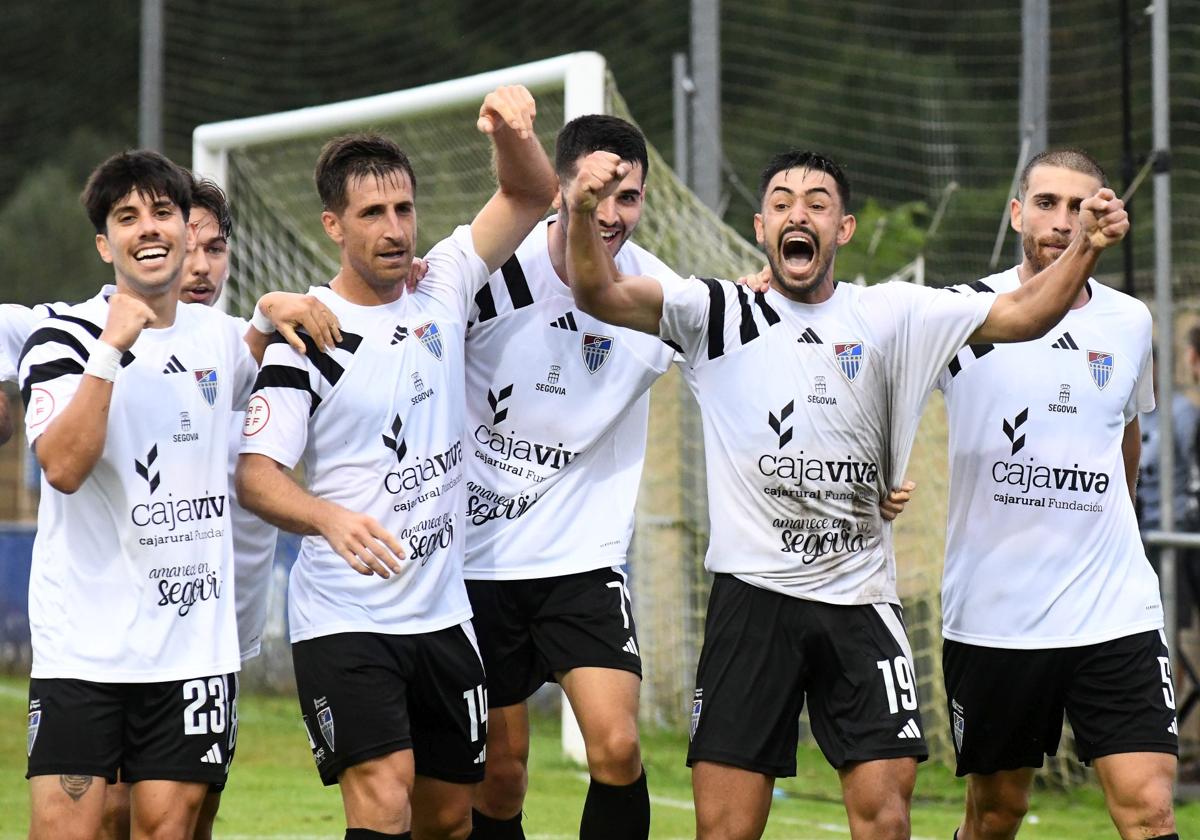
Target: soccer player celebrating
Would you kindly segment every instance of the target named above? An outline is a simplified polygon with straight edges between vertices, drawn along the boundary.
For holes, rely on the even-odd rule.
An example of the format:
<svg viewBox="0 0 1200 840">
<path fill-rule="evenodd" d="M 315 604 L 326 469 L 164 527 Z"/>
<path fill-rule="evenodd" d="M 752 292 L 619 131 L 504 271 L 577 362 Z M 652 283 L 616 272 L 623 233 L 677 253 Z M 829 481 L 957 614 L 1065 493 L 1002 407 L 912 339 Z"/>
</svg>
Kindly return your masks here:
<svg viewBox="0 0 1200 840">
<path fill-rule="evenodd" d="M 229 413 L 247 398 L 254 378 L 255 362 L 234 321 L 204 308 L 178 306 L 181 269 L 191 239 L 187 221 L 191 200 L 191 176 L 155 152 L 138 151 L 113 156 L 93 172 L 82 195 L 102 258 L 114 266 L 116 289 L 58 313 L 31 334 L 19 369 L 28 436 L 44 471 L 30 585 L 30 618 L 34 657 L 29 693 L 29 767 L 32 838 L 92 838 L 100 827 L 105 788 L 118 777 L 132 784 L 133 836 L 189 837 L 209 785 L 224 781 L 233 736 L 230 712 L 231 675 L 239 666 L 234 607 L 228 590 L 233 570 L 227 505 Z M 177 437 L 185 414 L 195 437 Z"/>
<path fill-rule="evenodd" d="M 1043 339 L 998 347 L 977 340 L 959 352 L 937 381 L 947 400 L 950 431 L 950 507 L 943 586 L 943 666 L 959 776 L 967 775 L 966 812 L 958 840 L 1014 838 L 1027 810 L 1034 769 L 1057 750 L 1065 712 L 1073 727 L 1078 758 L 1095 766 L 1112 819 L 1123 838 L 1176 838 L 1171 797 L 1178 750 L 1178 730 L 1158 582 L 1140 543 L 1133 501 L 1141 441 L 1137 414 L 1153 407 L 1150 313 L 1137 300 L 1089 278 L 1059 325 Z M 1021 175 L 1019 197 L 1011 202 L 1011 226 L 1021 235 L 1023 258 L 1020 265 L 960 289 L 969 297 L 974 292 L 1016 293 L 1070 258 L 1072 244 L 1090 224 L 1089 198 L 1105 187 L 1105 175 L 1093 158 L 1077 150 L 1058 150 L 1034 156 Z"/>
<path fill-rule="evenodd" d="M 629 589 L 622 569 L 633 529 L 634 506 L 645 452 L 650 386 L 670 365 L 676 352 L 659 338 L 605 324 L 577 310 L 566 282 L 566 208 L 560 201 L 557 216 L 540 223 L 476 298 L 467 344 L 468 443 L 465 575 L 489 685 L 488 759 L 485 780 L 476 792 L 474 840 L 522 838 L 521 811 L 527 786 L 529 738 L 527 698 L 549 678 L 560 682 L 581 725 L 591 777 L 580 829 L 581 838 L 646 838 L 649 830 L 649 798 L 640 757 L 637 724 L 640 657 Z M 667 266 L 631 240 L 642 214 L 649 163 L 644 136 L 634 125 L 613 116 L 589 115 L 572 120 L 558 133 L 555 166 L 564 193 L 587 155 L 599 149 L 615 154 L 631 166 L 614 193 L 598 204 L 596 212 L 607 251 L 624 273 L 679 279 Z M 905 490 L 890 498 L 886 515 L 894 515 L 908 498 Z M 606 516 L 580 520 L 578 510 L 606 510 Z"/>
<path fill-rule="evenodd" d="M 467 346 L 467 502 L 465 574 L 488 680 L 488 760 L 485 780 L 476 793 L 475 840 L 522 838 L 521 811 L 526 789 L 529 742 L 528 697 L 549 678 L 560 682 L 581 725 L 591 777 L 580 833 L 581 838 L 646 838 L 649 830 L 649 800 L 638 744 L 637 722 L 640 658 L 623 564 L 633 527 L 634 506 L 645 450 L 650 386 L 671 364 L 674 351 L 656 336 L 612 327 L 578 311 L 566 282 L 566 216 L 561 203 L 557 216 L 541 223 L 477 295 Z M 593 115 L 571 120 L 558 134 L 555 165 L 562 188 L 569 184 L 581 159 L 601 148 L 632 164 L 616 191 L 597 206 L 606 248 L 626 273 L 675 277 L 661 261 L 629 240 L 640 219 L 649 164 L 644 137 L 636 127 L 616 117 Z M 578 518 L 579 510 L 604 509 L 606 515 Z"/>
<path fill-rule="evenodd" d="M 180 301 L 212 305 L 218 299 L 229 274 L 228 242 L 233 225 L 226 197 L 212 181 L 193 181 L 188 222 L 195 240 L 184 261 L 179 291 Z M 277 531 L 240 507 L 232 496 L 228 500 L 233 531 L 235 596 L 239 644 L 242 662 L 257 655 L 266 612 L 270 565 Z M 13 305 L 0 306 L 0 381 L 16 380 L 15 360 L 38 322 L 66 310 L 71 304 L 53 303 L 30 308 Z M 310 297 L 276 292 L 264 296 L 259 305 L 268 309 L 285 332 L 301 326 L 331 341 L 329 325 L 336 329 L 336 321 L 322 303 Z M 118 840 L 130 835 L 130 786 L 122 781 L 106 785 L 101 837 L 105 840 Z M 198 817 L 193 837 L 197 840 L 210 838 L 224 782 L 211 784 Z M 240 447 L 242 412 L 230 413 L 230 479 Z M 259 327 L 250 332 L 251 344 L 265 346 L 265 334 L 276 330 L 275 323 L 259 315 Z M 229 682 L 230 727 L 237 727 L 237 674 Z M 190 414 L 180 415 L 181 435 L 192 435 Z M 232 762 L 236 731 L 232 729 L 227 766 Z M 102 300 L 113 291 L 109 286 L 93 300 Z M 248 332 L 248 322 L 238 320 L 238 331 Z M 182 442 L 184 437 L 173 436 L 173 442 Z"/>
<path fill-rule="evenodd" d="M 627 174 L 629 166 L 611 153 L 595 152 L 583 163 L 566 196 L 569 211 L 567 266 L 578 306 L 605 321 L 662 336 L 680 346 L 694 369 L 704 426 L 709 491 L 715 501 L 707 568 L 716 572 L 697 677 L 690 752 L 699 838 L 760 837 L 769 814 L 774 777 L 794 774 L 798 714 L 807 695 L 815 738 L 840 774 L 852 837 L 907 838 L 916 759 L 925 755 L 911 656 L 898 609 L 890 530 L 877 508 L 886 488 L 903 474 L 920 413 L 935 377 L 964 343 L 1025 340 L 1045 333 L 1069 307 L 1102 250 L 1121 238 L 1129 225 L 1121 204 L 1105 189 L 1083 202 L 1083 229 L 1055 264 L 1020 289 L 1001 295 L 963 295 L 900 283 L 866 288 L 834 283 L 834 255 L 855 233 L 847 180 L 835 162 L 808 152 L 788 152 L 773 158 L 763 173 L 756 234 L 767 253 L 773 276 L 769 291 L 752 295 L 735 283 L 694 278 L 674 283 L 620 272 L 605 249 L 594 211 Z"/>
<path fill-rule="evenodd" d="M 542 217 L 555 193 L 554 173 L 533 131 L 534 101 L 519 85 L 490 93 L 480 110 L 479 127 L 492 138 L 499 188 L 471 224 L 462 226 L 428 253 L 429 273 L 412 294 L 403 294 L 416 241 L 415 173 L 403 151 L 381 136 L 357 135 L 332 139 L 322 151 L 315 173 L 325 229 L 341 251 L 341 270 L 328 286 L 311 291 L 339 315 L 342 339 L 333 351 L 297 353 L 281 343 L 269 346 L 247 415 L 237 481 L 243 504 L 269 521 L 306 536 L 289 586 L 289 617 L 299 698 L 321 780 L 341 787 L 350 839 L 420 836 L 461 838 L 470 834 L 472 785 L 483 778 L 488 701 L 463 576 L 464 341 L 471 300 L 492 272 L 500 268 Z M 309 489 L 303 489 L 284 472 L 303 459 Z"/>
</svg>

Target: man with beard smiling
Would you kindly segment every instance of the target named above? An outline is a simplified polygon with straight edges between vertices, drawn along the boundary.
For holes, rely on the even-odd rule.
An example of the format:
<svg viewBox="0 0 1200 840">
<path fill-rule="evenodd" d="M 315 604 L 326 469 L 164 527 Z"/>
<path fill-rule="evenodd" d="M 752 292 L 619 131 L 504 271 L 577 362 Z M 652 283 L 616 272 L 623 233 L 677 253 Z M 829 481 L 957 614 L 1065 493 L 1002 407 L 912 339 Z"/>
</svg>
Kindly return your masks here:
<svg viewBox="0 0 1200 840">
<path fill-rule="evenodd" d="M 1057 751 L 1065 712 L 1073 727 L 1077 757 L 1095 767 L 1114 824 L 1123 838 L 1176 838 L 1171 796 L 1178 751 L 1178 730 L 1158 582 L 1140 542 L 1133 502 L 1141 442 L 1138 414 L 1153 408 L 1150 313 L 1142 302 L 1089 279 L 1054 332 L 1038 340 L 998 347 L 978 342 L 961 350 L 936 381 L 946 398 L 950 430 L 950 502 L 943 589 L 943 668 L 959 776 L 967 775 L 966 812 L 958 840 L 1006 840 L 1015 836 L 1028 806 L 1034 770 Z M 1104 171 L 1086 152 L 1067 149 L 1036 155 L 1022 171 L 1019 197 L 1011 202 L 1011 226 L 1022 236 L 1022 263 L 960 289 L 964 295 L 1025 289 L 1035 277 L 1067 259 L 1071 241 L 1087 223 L 1086 200 L 1105 185 Z"/>
<path fill-rule="evenodd" d="M 693 278 L 672 283 L 620 273 L 604 249 L 594 208 L 624 176 L 628 165 L 600 151 L 588 157 L 569 190 L 568 273 L 578 306 L 601 320 L 659 335 L 678 344 L 694 369 L 702 414 L 713 522 L 706 567 L 715 573 L 693 703 L 691 751 L 698 838 L 756 838 L 765 830 L 775 777 L 794 775 L 799 713 L 807 695 L 815 738 L 840 777 L 853 838 L 900 838 L 909 836 L 909 808 L 918 758 L 925 754 L 912 660 L 899 612 L 890 527 L 879 516 L 878 501 L 903 475 L 923 405 L 936 375 L 965 343 L 1026 340 L 1043 334 L 1067 311 L 1103 249 L 1120 240 L 1129 225 L 1121 203 L 1106 189 L 1082 202 L 1081 230 L 1058 261 L 1021 288 L 1001 295 L 966 295 L 897 283 L 865 288 L 834 282 L 835 252 L 854 235 L 847 178 L 832 160 L 806 151 L 775 156 L 763 172 L 756 233 L 772 269 L 771 289 L 754 295 L 733 282 Z"/>
</svg>

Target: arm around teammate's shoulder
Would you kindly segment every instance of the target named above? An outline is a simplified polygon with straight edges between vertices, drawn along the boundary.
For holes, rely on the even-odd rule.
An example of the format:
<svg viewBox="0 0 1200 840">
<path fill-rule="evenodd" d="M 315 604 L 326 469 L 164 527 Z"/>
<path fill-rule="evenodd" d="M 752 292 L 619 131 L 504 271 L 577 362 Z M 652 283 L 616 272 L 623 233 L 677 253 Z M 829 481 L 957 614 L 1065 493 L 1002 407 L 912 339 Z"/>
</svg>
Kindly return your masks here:
<svg viewBox="0 0 1200 840">
<path fill-rule="evenodd" d="M 489 273 L 496 271 L 505 263 L 548 210 L 557 189 L 557 178 L 534 129 L 536 102 L 525 87 L 517 85 L 502 87 L 487 95 L 481 107 L 477 127 L 492 139 L 498 189 L 472 222 L 471 229 L 475 251 L 486 265 Z"/>
<path fill-rule="evenodd" d="M 1050 265 L 1015 290 L 997 296 L 987 317 L 968 340 L 969 344 L 1016 342 L 1032 340 L 1043 336 L 1062 319 L 1082 290 L 1093 270 L 1101 252 L 1119 242 L 1128 231 L 1129 221 L 1122 202 L 1106 187 L 1082 202 L 1080 209 L 1081 228 L 1066 250 Z"/>
<path fill-rule="evenodd" d="M 661 282 L 651 277 L 621 274 L 603 242 L 595 213 L 600 201 L 615 190 L 628 172 L 629 165 L 613 153 L 598 151 L 591 154 L 582 162 L 567 192 L 568 219 L 567 234 L 567 267 L 569 283 L 577 305 L 586 313 L 609 323 L 657 335 L 662 318 L 664 297 Z"/>
</svg>

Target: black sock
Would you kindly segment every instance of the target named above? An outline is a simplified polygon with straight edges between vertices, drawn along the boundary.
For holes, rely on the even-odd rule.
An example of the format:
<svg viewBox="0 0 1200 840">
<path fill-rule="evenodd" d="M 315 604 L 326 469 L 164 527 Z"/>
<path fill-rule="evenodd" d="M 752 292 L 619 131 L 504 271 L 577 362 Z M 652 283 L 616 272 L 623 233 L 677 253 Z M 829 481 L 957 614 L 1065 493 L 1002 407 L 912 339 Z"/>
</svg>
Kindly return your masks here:
<svg viewBox="0 0 1200 840">
<path fill-rule="evenodd" d="M 380 832 L 369 829 L 361 828 L 347 828 L 345 834 L 345 840 L 412 840 L 411 830 L 396 834 Z"/>
<path fill-rule="evenodd" d="M 606 785 L 592 777 L 583 811 L 580 828 L 580 840 L 646 840 L 649 834 L 650 818 L 650 805 L 644 769 L 641 775 L 633 784 L 621 786 Z"/>
<path fill-rule="evenodd" d="M 1173 834 L 1161 835 L 1148 840 L 1179 840 L 1179 833 L 1171 833 Z"/>
<path fill-rule="evenodd" d="M 957 827 L 954 832 L 953 839 L 954 840 L 959 840 L 959 830 Z"/>
<path fill-rule="evenodd" d="M 501 819 L 493 818 L 473 809 L 472 814 L 473 830 L 468 840 L 525 840 L 522 824 L 522 814 L 518 813 L 515 817 L 508 819 Z"/>
</svg>

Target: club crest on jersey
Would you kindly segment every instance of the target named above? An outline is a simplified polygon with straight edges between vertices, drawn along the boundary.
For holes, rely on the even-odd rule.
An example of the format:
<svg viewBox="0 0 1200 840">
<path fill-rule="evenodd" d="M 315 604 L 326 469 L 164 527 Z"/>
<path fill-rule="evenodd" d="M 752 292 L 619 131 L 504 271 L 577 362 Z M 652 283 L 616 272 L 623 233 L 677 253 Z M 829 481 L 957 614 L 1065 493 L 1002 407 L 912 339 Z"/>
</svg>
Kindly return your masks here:
<svg viewBox="0 0 1200 840">
<path fill-rule="evenodd" d="M 841 371 L 848 381 L 853 382 L 860 372 L 864 359 L 863 343 L 859 342 L 843 342 L 833 344 L 835 358 Z"/>
<path fill-rule="evenodd" d="M 1103 390 L 1110 380 L 1113 370 L 1113 354 L 1102 351 L 1094 351 L 1088 350 L 1087 355 L 1088 368 L 1092 379 L 1099 389 Z"/>
<path fill-rule="evenodd" d="M 443 349 L 442 334 L 436 322 L 430 321 L 416 328 L 413 332 L 419 339 L 423 347 L 431 353 L 434 357 L 440 361 L 443 357 Z"/>
<path fill-rule="evenodd" d="M 585 365 L 589 372 L 594 374 L 604 365 L 611 353 L 614 341 L 613 337 L 604 336 L 588 333 L 584 333 L 582 340 L 582 352 Z"/>
<path fill-rule="evenodd" d="M 336 752 L 334 744 L 334 722 L 332 709 L 327 706 L 319 710 L 318 715 L 317 714 L 320 731 L 324 739 L 328 744 L 331 751 Z"/>
<path fill-rule="evenodd" d="M 42 712 L 39 710 L 29 711 L 28 727 L 27 757 L 32 754 L 32 750 L 38 734 Z"/>
<path fill-rule="evenodd" d="M 219 389 L 218 378 L 218 374 L 215 368 L 193 370 L 196 382 L 205 400 L 210 407 L 214 406 L 216 401 Z"/>
</svg>

